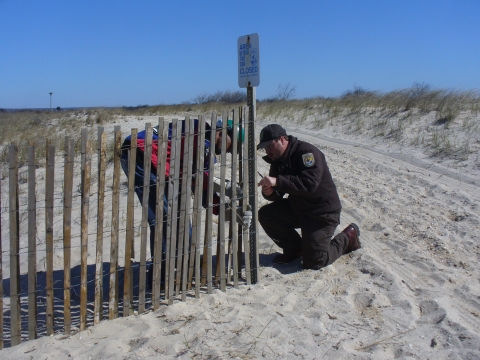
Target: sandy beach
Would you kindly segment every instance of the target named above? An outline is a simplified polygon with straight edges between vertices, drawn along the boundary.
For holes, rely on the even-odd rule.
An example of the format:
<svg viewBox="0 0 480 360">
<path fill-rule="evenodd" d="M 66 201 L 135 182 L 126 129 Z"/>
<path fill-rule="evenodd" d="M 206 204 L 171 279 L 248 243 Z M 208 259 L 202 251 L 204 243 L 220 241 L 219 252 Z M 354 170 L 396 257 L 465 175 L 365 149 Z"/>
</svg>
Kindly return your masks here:
<svg viewBox="0 0 480 360">
<path fill-rule="evenodd" d="M 333 264 L 318 271 L 302 270 L 301 259 L 285 265 L 272 264 L 272 259 L 279 249 L 260 229 L 260 278 L 257 284 L 219 291 L 162 307 L 157 311 L 104 322 L 68 336 L 61 332 L 0 351 L 2 359 L 49 359 L 53 358 L 100 359 L 176 358 L 183 359 L 280 359 L 480 359 L 480 162 L 478 149 L 467 158 L 460 161 L 434 156 L 420 148 L 386 140 L 382 137 L 368 137 L 356 134 L 343 125 L 315 128 L 309 121 L 297 124 L 283 119 L 261 119 L 256 126 L 257 134 L 268 121 L 282 124 L 289 134 L 316 145 L 325 154 L 342 202 L 343 209 L 339 231 L 353 221 L 360 226 L 362 249 L 342 257 Z M 156 124 L 158 117 L 122 118 L 122 130 L 127 131 L 132 127 L 143 128 L 146 121 Z M 269 169 L 258 152 L 258 171 L 265 174 Z M 92 247 L 88 264 L 94 263 L 95 255 Z M 405 132 L 419 132 L 413 125 Z M 3 250 L 8 249 L 8 239 L 4 239 Z M 4 261 L 4 279 L 9 275 Z M 259 196 L 259 207 L 267 201 Z M 108 133 L 113 128 L 112 124 L 104 127 Z M 6 185 L 2 180 L 2 200 Z"/>
</svg>

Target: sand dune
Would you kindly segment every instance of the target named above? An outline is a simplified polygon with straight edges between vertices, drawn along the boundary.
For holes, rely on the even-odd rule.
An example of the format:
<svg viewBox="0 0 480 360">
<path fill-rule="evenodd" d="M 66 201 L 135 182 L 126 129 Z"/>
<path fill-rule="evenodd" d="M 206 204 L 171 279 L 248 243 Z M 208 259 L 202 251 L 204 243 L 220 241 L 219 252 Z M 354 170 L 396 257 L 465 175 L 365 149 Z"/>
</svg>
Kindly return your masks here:
<svg viewBox="0 0 480 360">
<path fill-rule="evenodd" d="M 327 128 L 319 131 L 285 125 L 288 133 L 317 145 L 325 154 L 340 195 L 343 207 L 340 230 L 353 221 L 360 225 L 362 249 L 342 257 L 333 264 L 319 271 L 302 270 L 300 258 L 288 265 L 272 264 L 273 255 L 278 249 L 262 230 L 260 234 L 260 282 L 256 284 L 203 296 L 199 299 L 191 298 L 143 315 L 103 322 L 82 332 L 67 337 L 61 333 L 2 350 L 0 356 L 5 359 L 56 358 L 102 359 L 159 358 L 229 358 L 374 359 L 440 359 L 451 358 L 480 359 L 480 279 L 479 275 L 480 189 L 480 171 L 477 158 L 472 159 L 466 170 L 425 154 L 418 149 L 335 133 Z M 264 173 L 268 169 L 258 153 L 258 170 Z M 266 200 L 259 198 L 259 206 Z"/>
</svg>

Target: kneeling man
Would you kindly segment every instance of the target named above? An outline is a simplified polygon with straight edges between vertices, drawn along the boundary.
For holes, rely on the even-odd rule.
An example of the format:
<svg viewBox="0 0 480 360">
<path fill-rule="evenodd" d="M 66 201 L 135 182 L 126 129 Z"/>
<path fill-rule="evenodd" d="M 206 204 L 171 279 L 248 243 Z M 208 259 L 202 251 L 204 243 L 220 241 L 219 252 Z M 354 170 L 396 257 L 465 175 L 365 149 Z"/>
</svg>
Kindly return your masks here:
<svg viewBox="0 0 480 360">
<path fill-rule="evenodd" d="M 259 222 L 269 237 L 283 250 L 283 254 L 279 254 L 272 260 L 275 264 L 289 263 L 302 255 L 303 268 L 316 270 L 331 264 L 342 255 L 356 250 L 361 247 L 359 240 L 360 231 L 357 225 L 352 223 L 332 239 L 333 234 L 340 221 L 341 203 L 324 155 L 317 147 L 287 134 L 284 128 L 277 124 L 270 124 L 263 128 L 260 134 L 260 142 L 256 149 L 264 149 L 267 155 L 262 158 L 270 165 L 269 175 L 264 177 L 258 184 L 262 189 L 262 194 L 264 198 L 272 202 L 262 207 L 258 214 Z M 295 229 L 301 229 L 301 237 Z M 285 194 L 289 194 L 287 198 L 283 198 Z"/>
</svg>

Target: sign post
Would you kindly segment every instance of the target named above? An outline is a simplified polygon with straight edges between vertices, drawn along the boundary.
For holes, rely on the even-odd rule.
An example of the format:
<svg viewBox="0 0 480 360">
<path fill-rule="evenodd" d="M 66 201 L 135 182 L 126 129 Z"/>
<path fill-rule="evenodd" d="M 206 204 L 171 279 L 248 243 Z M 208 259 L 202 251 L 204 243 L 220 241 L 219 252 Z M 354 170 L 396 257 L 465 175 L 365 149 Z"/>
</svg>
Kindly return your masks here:
<svg viewBox="0 0 480 360">
<path fill-rule="evenodd" d="M 249 187 L 248 191 L 249 197 L 249 204 L 253 215 L 250 232 L 250 254 L 244 254 L 250 256 L 251 272 L 251 282 L 254 284 L 258 282 L 259 274 L 258 239 L 258 204 L 256 180 L 257 166 L 255 140 L 256 97 L 256 88 L 260 83 L 260 62 L 259 39 L 258 34 L 253 34 L 239 37 L 237 42 L 238 64 L 238 83 L 240 88 L 247 88 L 247 104 L 249 108 L 249 122 L 247 138 L 248 138 L 248 160 Z"/>
</svg>

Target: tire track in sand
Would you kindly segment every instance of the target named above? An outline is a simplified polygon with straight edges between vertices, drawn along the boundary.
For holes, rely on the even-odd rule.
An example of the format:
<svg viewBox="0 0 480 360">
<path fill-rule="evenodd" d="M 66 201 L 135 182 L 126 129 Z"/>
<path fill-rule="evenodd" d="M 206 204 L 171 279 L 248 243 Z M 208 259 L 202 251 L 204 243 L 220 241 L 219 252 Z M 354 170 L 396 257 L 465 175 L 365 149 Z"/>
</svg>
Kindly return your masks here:
<svg viewBox="0 0 480 360">
<path fill-rule="evenodd" d="M 453 324 L 459 324 L 476 334 L 480 326 L 480 301 L 475 300 L 478 296 L 478 286 L 457 288 L 456 284 L 446 280 L 459 272 L 458 268 L 448 268 L 434 253 L 426 250 L 428 243 L 418 237 L 418 226 L 410 225 L 406 234 L 398 233 L 398 221 L 393 214 L 386 214 L 381 231 L 363 231 L 362 236 L 366 254 L 373 258 L 375 268 L 383 270 L 389 279 L 395 279 L 394 284 L 384 284 L 389 298 L 398 296 L 412 305 L 411 315 L 418 324 L 429 323 L 433 326 L 442 328 L 453 335 Z M 317 133 L 288 129 L 288 133 L 315 144 L 321 141 L 321 145 L 340 150 L 391 169 L 391 173 L 406 176 L 414 176 L 421 181 L 418 185 L 406 184 L 413 197 L 422 195 L 422 186 L 426 184 L 441 184 L 451 192 L 463 191 L 473 204 L 480 202 L 480 180 L 464 174 L 460 174 L 414 157 L 401 154 L 388 153 L 370 146 L 360 145 L 348 141 L 330 138 Z M 388 203 L 377 198 L 374 203 L 366 201 L 360 205 L 370 207 L 371 214 L 362 215 L 352 206 L 344 207 L 342 214 L 342 226 L 352 221 L 367 222 L 374 228 L 377 222 L 383 223 L 374 212 L 375 205 L 389 207 Z M 431 311 L 425 310 L 433 300 L 436 304 L 435 314 L 446 314 L 439 317 L 429 315 Z M 380 242 L 378 236 L 384 232 L 400 236 Z M 429 200 L 432 207 L 442 206 L 442 201 L 452 201 L 448 198 Z M 369 180 L 364 173 L 357 181 Z M 348 176 L 342 181 L 348 184 L 352 180 Z M 388 189 L 382 188 L 382 194 L 388 195 Z M 356 177 L 358 173 L 354 167 L 351 171 Z M 423 188 L 428 198 L 429 188 Z M 363 270 L 367 271 L 373 265 L 367 265 Z M 430 242 L 435 236 L 434 232 L 430 237 Z M 408 207 L 414 205 L 410 203 L 404 204 Z M 382 186 L 381 182 L 377 182 L 378 187 Z M 350 170 L 347 163 L 344 168 Z M 478 213 L 478 207 L 473 211 Z M 365 165 L 361 161 L 359 166 Z M 417 236 L 413 241 L 412 236 Z M 384 249 L 389 249 L 387 254 Z M 395 187 L 395 183 L 389 185 Z M 411 233 L 416 230 L 417 234 Z M 361 267 L 366 265 L 357 264 Z"/>
<path fill-rule="evenodd" d="M 336 148 L 340 148 L 371 159 L 390 167 L 398 171 L 398 164 L 392 165 L 392 159 L 401 161 L 405 171 L 414 171 L 431 181 L 433 180 L 439 183 L 468 192 L 470 196 L 480 202 L 480 180 L 465 174 L 458 173 L 431 163 L 425 161 L 412 156 L 395 153 L 388 153 L 368 145 L 361 145 L 349 141 L 331 138 L 321 134 L 313 132 L 308 132 L 295 129 L 287 128 L 287 132 L 292 135 L 297 136 L 301 133 L 301 138 L 307 141 L 318 140 L 322 140 L 322 144 Z"/>
</svg>

